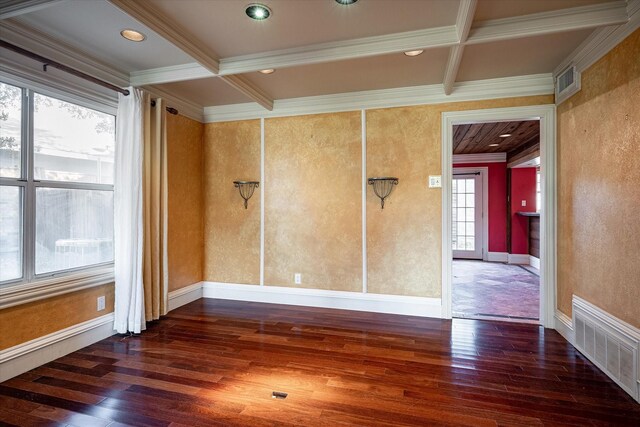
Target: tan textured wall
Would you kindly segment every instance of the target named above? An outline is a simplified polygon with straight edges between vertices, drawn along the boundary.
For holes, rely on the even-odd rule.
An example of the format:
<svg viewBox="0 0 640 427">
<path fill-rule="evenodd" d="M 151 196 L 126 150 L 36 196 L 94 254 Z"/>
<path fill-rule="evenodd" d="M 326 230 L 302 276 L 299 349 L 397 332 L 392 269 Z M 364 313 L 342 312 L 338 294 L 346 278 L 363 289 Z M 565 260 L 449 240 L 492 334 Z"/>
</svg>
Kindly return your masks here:
<svg viewBox="0 0 640 427">
<path fill-rule="evenodd" d="M 97 317 L 113 312 L 114 298 L 114 284 L 100 286 L 51 298 L 0 310 L 0 350 L 11 347 Z M 106 295 L 106 310 L 96 311 L 97 297 Z"/>
<path fill-rule="evenodd" d="M 265 181 L 257 191 L 265 191 L 265 284 L 270 285 L 305 287 L 359 292 L 362 288 L 361 159 L 361 112 L 342 113 L 265 119 Z M 439 297 L 441 288 L 441 192 L 426 187 L 428 176 L 440 174 L 441 112 L 554 103 L 550 95 L 375 110 L 367 111 L 367 176 L 393 175 L 401 179 L 382 212 L 371 188 L 367 186 L 367 238 L 369 291 L 373 293 Z M 259 284 L 260 235 L 260 200 L 257 192 L 251 200 L 248 212 L 241 208 L 241 199 L 230 182 L 238 178 L 258 178 L 260 174 L 260 126 L 258 120 L 208 124 L 205 128 L 205 280 L 235 283 Z M 293 285 L 293 273 L 302 273 L 302 285 Z"/>
<path fill-rule="evenodd" d="M 348 291 L 362 291 L 361 134 L 361 116 L 359 112 L 342 113 L 265 119 L 265 284 Z M 294 285 L 294 273 L 302 273 L 302 285 Z"/>
<path fill-rule="evenodd" d="M 204 280 L 229 283 L 258 284 L 260 277 L 260 194 L 263 189 L 262 182 L 249 201 L 248 209 L 244 209 L 243 200 L 232 182 L 236 180 L 253 180 L 260 181 L 260 145 L 261 137 L 259 120 L 205 124 L 204 151 L 205 164 L 204 173 L 204 222 L 205 226 L 204 259 Z"/>
<path fill-rule="evenodd" d="M 558 308 L 567 315 L 571 315 L 571 301 L 574 293 L 636 327 L 640 327 L 640 261 L 640 224 L 638 220 L 640 204 L 640 110 L 640 30 L 636 30 L 624 41 L 582 74 L 582 90 L 558 107 Z"/>
<path fill-rule="evenodd" d="M 367 189 L 367 239 L 368 291 L 374 293 L 434 297 L 439 298 L 441 294 L 441 209 L 441 190 L 427 188 L 428 175 L 441 175 L 441 121 L 443 112 L 548 104 L 553 103 L 553 96 L 535 96 L 385 109 L 367 111 L 367 176 L 394 176 L 399 178 L 399 184 L 385 203 L 385 209 L 381 211 L 379 200 L 369 185 Z"/>
<path fill-rule="evenodd" d="M 168 243 L 169 275 L 169 292 L 201 281 L 203 266 L 203 190 L 202 186 L 203 156 L 202 144 L 204 125 L 183 116 L 168 114 L 166 126 L 167 132 L 168 199 Z"/>
</svg>

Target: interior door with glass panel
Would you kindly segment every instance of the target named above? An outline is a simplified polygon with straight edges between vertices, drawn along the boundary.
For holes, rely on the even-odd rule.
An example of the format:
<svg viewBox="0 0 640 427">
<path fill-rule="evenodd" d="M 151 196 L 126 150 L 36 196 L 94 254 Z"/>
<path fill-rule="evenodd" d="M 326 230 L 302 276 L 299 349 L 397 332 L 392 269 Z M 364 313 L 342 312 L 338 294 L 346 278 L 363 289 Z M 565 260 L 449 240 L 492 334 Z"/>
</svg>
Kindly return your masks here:
<svg viewBox="0 0 640 427">
<path fill-rule="evenodd" d="M 472 173 L 457 173 L 454 169 L 452 187 L 452 240 L 453 258 L 476 259 L 483 259 L 482 224 L 482 178 L 480 172 Z"/>
</svg>

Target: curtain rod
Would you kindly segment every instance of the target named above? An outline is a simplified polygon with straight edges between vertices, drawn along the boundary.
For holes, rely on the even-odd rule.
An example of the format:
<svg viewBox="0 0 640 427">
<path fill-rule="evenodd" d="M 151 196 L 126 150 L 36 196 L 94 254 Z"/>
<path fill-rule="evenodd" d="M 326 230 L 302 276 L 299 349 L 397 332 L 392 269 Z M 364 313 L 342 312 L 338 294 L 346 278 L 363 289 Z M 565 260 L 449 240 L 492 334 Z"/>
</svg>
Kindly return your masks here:
<svg viewBox="0 0 640 427">
<path fill-rule="evenodd" d="M 177 115 L 179 113 L 177 109 L 170 107 L 166 107 L 166 111 L 169 113 L 173 115 Z M 156 106 L 156 101 L 154 100 L 151 101 L 151 106 L 154 107 Z"/>
<path fill-rule="evenodd" d="M 43 63 L 43 71 L 47 72 L 47 67 L 50 66 L 75 76 L 120 93 L 126 96 L 130 94 L 129 90 L 122 88 L 94 77 L 55 61 L 49 59 L 2 40 L 0 40 L 0 46 L 17 53 Z"/>
</svg>

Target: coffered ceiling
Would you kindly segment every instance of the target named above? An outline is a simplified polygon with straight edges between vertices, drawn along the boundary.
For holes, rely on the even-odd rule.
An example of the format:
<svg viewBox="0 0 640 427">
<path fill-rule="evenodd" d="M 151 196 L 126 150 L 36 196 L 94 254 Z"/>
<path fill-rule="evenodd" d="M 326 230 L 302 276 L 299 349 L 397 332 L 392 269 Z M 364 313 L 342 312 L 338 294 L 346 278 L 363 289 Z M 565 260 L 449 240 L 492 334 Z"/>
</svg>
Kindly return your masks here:
<svg viewBox="0 0 640 427">
<path fill-rule="evenodd" d="M 85 58 L 104 65 L 88 69 L 89 74 L 104 78 L 103 70 L 112 69 L 112 83 L 149 87 L 206 112 L 239 107 L 267 111 L 294 98 L 339 94 L 363 93 L 402 88 L 405 92 L 440 93 L 444 100 L 472 82 L 516 76 L 550 77 L 555 68 L 599 28 L 624 24 L 629 20 L 631 3 L 639 1 L 577 0 L 360 0 L 346 7 L 333 0 L 262 0 L 272 11 L 271 17 L 263 21 L 253 21 L 245 15 L 246 0 L 5 0 L 0 7 L 2 39 L 35 51 L 45 44 L 49 46 L 44 53 L 53 54 L 57 48 L 76 51 L 76 56 L 67 53 L 63 58 Z M 144 33 L 148 38 L 142 43 L 127 42 L 119 34 L 123 28 L 133 28 Z M 408 57 L 402 52 L 417 49 L 425 50 L 420 56 Z M 257 71 L 271 68 L 277 71 L 264 76 Z M 11 60 L 7 52 L 0 50 L 4 59 Z"/>
</svg>

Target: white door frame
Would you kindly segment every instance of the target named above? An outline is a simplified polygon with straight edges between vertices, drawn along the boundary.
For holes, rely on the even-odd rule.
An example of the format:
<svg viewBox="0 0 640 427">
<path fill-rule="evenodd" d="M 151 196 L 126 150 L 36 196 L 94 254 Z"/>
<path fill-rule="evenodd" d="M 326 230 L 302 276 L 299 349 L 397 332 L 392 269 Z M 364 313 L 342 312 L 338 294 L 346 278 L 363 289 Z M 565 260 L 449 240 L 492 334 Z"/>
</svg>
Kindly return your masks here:
<svg viewBox="0 0 640 427">
<path fill-rule="evenodd" d="M 481 177 L 482 187 L 482 217 L 481 221 L 482 233 L 482 261 L 488 261 L 488 191 L 488 182 L 489 168 L 485 166 L 486 167 L 456 167 L 452 169 L 452 174 L 455 170 L 456 173 L 474 173 L 479 172 Z"/>
<path fill-rule="evenodd" d="M 442 118 L 442 318 L 452 318 L 452 274 L 451 211 L 452 201 L 451 197 L 453 132 L 453 125 L 489 122 L 530 120 L 540 120 L 540 158 L 541 184 L 543 191 L 541 214 L 540 316 L 540 323 L 547 328 L 553 328 L 556 305 L 556 245 L 557 235 L 556 226 L 557 222 L 556 183 L 556 106 L 552 105 L 544 105 L 452 112 L 443 112 Z"/>
</svg>

